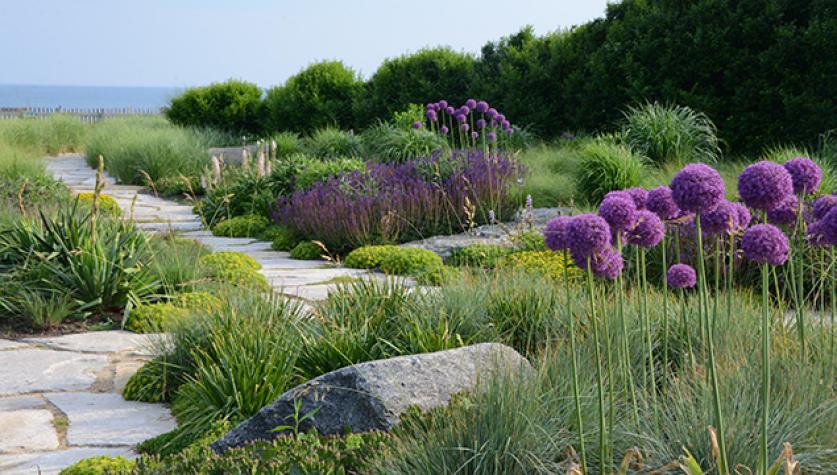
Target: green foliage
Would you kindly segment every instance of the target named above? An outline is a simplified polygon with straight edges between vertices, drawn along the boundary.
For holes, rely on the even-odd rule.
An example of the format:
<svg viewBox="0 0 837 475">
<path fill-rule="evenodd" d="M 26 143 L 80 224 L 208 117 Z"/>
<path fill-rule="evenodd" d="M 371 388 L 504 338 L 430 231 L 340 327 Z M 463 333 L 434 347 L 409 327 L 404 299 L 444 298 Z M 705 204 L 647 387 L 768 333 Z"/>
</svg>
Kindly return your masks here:
<svg viewBox="0 0 837 475">
<path fill-rule="evenodd" d="M 396 128 L 406 130 L 412 128 L 415 122 L 425 123 L 425 108 L 424 104 L 412 103 L 407 105 L 405 109 L 393 113 L 392 118 L 392 123 Z"/>
<path fill-rule="evenodd" d="M 300 241 L 297 245 L 290 250 L 290 256 L 292 259 L 307 260 L 319 260 L 325 251 L 320 245 L 312 241 Z"/>
<path fill-rule="evenodd" d="M 230 80 L 220 83 L 214 83 L 208 86 L 189 88 L 180 95 L 173 98 L 166 112 L 166 117 L 173 123 L 178 125 L 203 128 L 210 127 L 239 135 L 243 133 L 250 134 L 256 134 L 260 132 L 259 116 L 262 93 L 261 88 L 254 84 L 236 80 Z"/>
<path fill-rule="evenodd" d="M 26 210 L 45 205 L 51 205 L 67 201 L 70 197 L 66 186 L 46 172 L 42 158 L 47 152 L 48 147 L 38 143 L 27 143 L 31 139 L 18 137 L 16 129 L 28 130 L 30 124 L 38 124 L 42 121 L 28 121 L 2 120 L 0 124 L 0 205 L 8 210 L 15 209 L 22 205 Z M 24 141 L 18 145 L 18 141 Z"/>
<path fill-rule="evenodd" d="M 412 275 L 436 269 L 442 266 L 442 260 L 440 256 L 432 251 L 426 249 L 398 247 L 390 252 L 385 253 L 378 266 L 381 271 L 388 274 L 399 275 Z"/>
<path fill-rule="evenodd" d="M 5 278 L 0 278 L 0 284 L 5 286 L 5 295 L 0 295 L 0 320 L 4 316 L 22 319 L 22 325 L 42 330 L 49 330 L 70 319 L 85 315 L 80 310 L 78 304 L 66 293 L 48 289 L 31 289 L 12 282 L 7 282 Z"/>
<path fill-rule="evenodd" d="M 213 226 L 212 231 L 213 235 L 227 237 L 257 237 L 263 233 L 269 224 L 268 219 L 263 216 L 257 215 L 244 215 L 237 216 L 221 221 Z"/>
<path fill-rule="evenodd" d="M 640 156 L 636 155 L 626 146 L 617 144 L 605 139 L 601 139 L 585 143 L 579 150 L 580 159 L 574 180 L 578 197 L 588 203 L 594 204 L 599 202 L 605 194 L 611 191 L 638 186 L 645 170 L 645 160 Z"/>
<path fill-rule="evenodd" d="M 159 358 L 155 358 L 146 363 L 135 373 L 130 377 L 125 386 L 122 394 L 124 399 L 130 401 L 136 401 L 153 403 L 166 401 L 168 397 L 167 394 L 167 373 L 168 369 L 166 363 Z"/>
<path fill-rule="evenodd" d="M 155 303 L 141 305 L 133 309 L 130 313 L 127 321 L 124 326 L 124 329 L 138 333 L 156 333 L 164 331 L 176 321 L 184 319 L 189 314 L 188 310 L 181 308 L 169 303 Z"/>
<path fill-rule="evenodd" d="M 491 268 L 495 267 L 502 258 L 514 251 L 511 247 L 492 244 L 471 244 L 466 246 L 453 248 L 449 259 L 448 264 L 456 266 L 471 266 L 476 267 Z"/>
<path fill-rule="evenodd" d="M 353 103 L 362 86 L 358 75 L 339 61 L 325 61 L 312 64 L 287 80 L 285 84 L 268 90 L 264 105 L 267 112 L 267 130 L 275 131 L 309 132 L 319 128 L 334 126 L 340 128 L 351 128 L 354 124 Z"/>
<path fill-rule="evenodd" d="M 184 176 L 191 177 L 198 176 L 209 164 L 208 149 L 216 137 L 200 131 L 172 126 L 160 117 L 132 117 L 108 119 L 97 124 L 90 136 L 86 145 L 86 155 L 88 163 L 95 168 L 99 156 L 104 157 L 105 169 L 122 183 L 146 185 L 164 178 Z"/>
<path fill-rule="evenodd" d="M 510 234 L 510 239 L 517 251 L 543 251 L 547 250 L 544 236 L 542 232 L 534 230 L 533 230 Z"/>
<path fill-rule="evenodd" d="M 201 263 L 201 259 L 210 253 L 209 249 L 193 240 L 169 235 L 151 236 L 149 242 L 153 251 L 153 256 L 149 265 L 151 271 L 161 283 L 162 290 L 166 294 L 172 294 L 192 290 L 207 277 L 206 271 Z"/>
<path fill-rule="evenodd" d="M 101 194 L 98 197 L 97 202 L 99 210 L 102 214 L 112 217 L 119 217 L 122 213 L 121 209 L 117 201 L 109 195 Z M 77 195 L 77 199 L 81 205 L 86 208 L 92 207 L 92 205 L 94 194 L 91 192 L 82 192 Z"/>
<path fill-rule="evenodd" d="M 571 262 L 565 262 L 562 254 L 545 250 L 541 251 L 533 250 L 517 252 L 508 255 L 498 262 L 500 267 L 512 269 L 518 271 L 535 273 L 543 277 L 547 277 L 558 280 L 564 278 L 564 270 L 565 266 L 571 278 L 578 275 L 579 271 Z"/>
<path fill-rule="evenodd" d="M 405 110 L 409 104 L 422 104 L 444 98 L 452 103 L 461 104 L 475 91 L 475 59 L 468 54 L 456 52 L 449 48 L 420 49 L 419 52 L 385 60 L 367 83 L 358 104 L 358 117 L 360 125 L 369 125 L 376 119 L 387 120 L 396 112 Z"/>
<path fill-rule="evenodd" d="M 363 145 L 362 140 L 351 131 L 345 131 L 331 127 L 315 129 L 310 136 L 305 139 L 305 147 L 313 156 L 323 159 L 333 159 L 341 157 L 360 157 L 363 153 Z"/>
<path fill-rule="evenodd" d="M 302 190 L 307 189 L 318 183 L 327 181 L 330 178 L 335 177 L 341 174 L 357 170 L 363 171 L 365 168 L 365 164 L 362 160 L 350 158 L 337 158 L 329 160 L 308 159 L 302 169 L 294 176 L 295 190 Z"/>
<path fill-rule="evenodd" d="M 265 276 L 257 271 L 262 267 L 255 259 L 243 253 L 231 251 L 224 251 L 207 255 L 201 258 L 200 264 L 205 267 L 207 275 L 219 282 L 245 287 L 249 287 L 262 291 L 270 291 L 270 286 Z"/>
<path fill-rule="evenodd" d="M 351 251 L 345 258 L 344 264 L 346 267 L 358 269 L 371 269 L 378 268 L 385 257 L 395 252 L 398 252 L 399 247 L 394 245 L 371 245 L 357 248 Z"/>
<path fill-rule="evenodd" d="M 76 118 L 68 115 L 54 114 L 46 118 L 40 119 L 22 119 L 3 120 L 0 124 L 0 143 L 4 143 L 14 147 L 36 151 L 41 155 L 46 154 L 53 155 L 70 152 L 78 152 L 82 150 L 89 127 L 83 124 Z"/>
<path fill-rule="evenodd" d="M 276 226 L 272 228 L 272 243 L 271 247 L 273 250 L 286 252 L 291 250 L 299 244 L 300 240 L 292 231 L 285 227 L 280 226 Z"/>
<path fill-rule="evenodd" d="M 364 143 L 372 156 L 379 161 L 400 163 L 412 159 L 431 156 L 435 152 L 444 151 L 449 148 L 447 141 L 439 134 L 425 129 L 402 128 L 381 122 L 366 130 L 363 134 Z"/>
<path fill-rule="evenodd" d="M 302 153 L 304 150 L 302 141 L 300 137 L 297 133 L 285 131 L 287 132 L 280 132 L 272 135 L 267 139 L 275 145 L 275 151 L 276 157 L 280 159 L 288 157 L 295 154 Z"/>
<path fill-rule="evenodd" d="M 656 163 L 674 162 L 683 163 L 700 161 L 705 162 L 714 162 L 720 158 L 721 152 L 716 134 L 717 130 L 714 124 L 705 114 L 695 111 L 688 107 L 671 104 L 665 105 L 655 102 L 649 102 L 642 105 L 630 108 L 626 111 L 621 131 L 621 135 L 624 141 L 636 154 L 644 156 Z"/>
<path fill-rule="evenodd" d="M 135 461 L 127 459 L 121 456 L 114 457 L 106 456 L 97 456 L 80 460 L 72 465 L 61 470 L 59 475 L 128 475 L 133 474 L 136 465 Z"/>
<path fill-rule="evenodd" d="M 153 182 L 153 187 L 160 195 L 175 197 L 194 197 L 205 192 L 200 176 L 190 176 L 180 175 L 178 176 L 165 176 L 160 178 Z"/>
<path fill-rule="evenodd" d="M 269 207 L 274 202 L 277 192 L 276 188 L 285 183 L 277 183 L 276 177 L 285 178 L 280 175 L 281 170 L 295 169 L 296 161 L 293 168 L 283 167 L 275 171 L 269 176 L 259 176 L 256 171 L 237 168 L 225 168 L 222 183 L 213 187 L 194 209 L 200 215 L 207 226 L 213 227 L 221 221 L 243 215 L 258 215 L 266 217 L 269 215 Z"/>
</svg>

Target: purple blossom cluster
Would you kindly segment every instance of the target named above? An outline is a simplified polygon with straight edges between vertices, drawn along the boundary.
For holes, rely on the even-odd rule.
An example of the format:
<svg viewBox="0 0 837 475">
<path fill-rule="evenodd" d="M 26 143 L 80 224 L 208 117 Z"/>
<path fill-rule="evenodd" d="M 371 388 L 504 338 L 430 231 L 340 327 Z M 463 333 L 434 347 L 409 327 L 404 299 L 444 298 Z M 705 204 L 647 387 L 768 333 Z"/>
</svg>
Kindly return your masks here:
<svg viewBox="0 0 837 475">
<path fill-rule="evenodd" d="M 670 267 L 667 272 L 666 278 L 668 286 L 672 288 L 682 289 L 695 287 L 696 281 L 696 273 L 693 267 L 689 266 L 690 265 L 679 263 L 681 264 L 675 264 Z"/>
<path fill-rule="evenodd" d="M 453 146 L 467 147 L 476 145 L 478 138 L 483 137 L 489 144 L 497 141 L 498 133 L 509 135 L 515 133 L 511 123 L 504 115 L 493 108 L 486 101 L 469 99 L 461 107 L 455 108 L 444 99 L 426 104 L 425 116 L 430 129 L 446 135 L 452 130 L 459 130 L 463 135 L 459 136 L 457 141 L 457 134 L 450 134 L 449 139 L 453 142 Z"/>
<path fill-rule="evenodd" d="M 507 153 L 486 155 L 480 150 L 454 151 L 452 156 L 436 155 L 399 164 L 367 163 L 366 170 L 345 173 L 305 190 L 300 190 L 289 196 L 280 196 L 274 208 L 274 220 L 303 236 L 323 242 L 330 250 L 341 251 L 368 244 L 403 241 L 433 235 L 461 232 L 472 218 L 469 214 L 473 208 L 476 221 L 487 222 L 490 210 L 502 215 L 510 215 L 514 207 L 513 186 L 524 171 Z"/>
</svg>

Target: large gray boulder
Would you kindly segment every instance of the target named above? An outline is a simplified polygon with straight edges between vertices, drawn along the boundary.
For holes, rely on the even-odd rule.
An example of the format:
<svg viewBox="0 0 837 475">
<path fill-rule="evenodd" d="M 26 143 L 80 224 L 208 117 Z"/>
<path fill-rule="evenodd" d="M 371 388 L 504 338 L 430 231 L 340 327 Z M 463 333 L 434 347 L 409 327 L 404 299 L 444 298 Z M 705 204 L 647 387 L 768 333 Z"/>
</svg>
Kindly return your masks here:
<svg viewBox="0 0 837 475">
<path fill-rule="evenodd" d="M 257 440 L 268 440 L 290 431 L 272 432 L 276 426 L 294 426 L 295 401 L 300 405 L 299 416 L 314 414 L 300 423 L 299 430 L 306 431 L 313 427 L 321 434 L 343 433 L 346 429 L 356 432 L 375 430 L 387 431 L 399 423 L 402 413 L 414 406 L 425 410 L 447 404 L 453 394 L 474 389 L 479 381 L 488 379 L 501 372 L 528 372 L 532 370 L 527 360 L 510 347 L 494 343 L 484 343 L 456 349 L 432 353 L 404 356 L 352 365 L 320 376 L 290 390 L 211 445 L 212 449 L 218 453 Z"/>
</svg>

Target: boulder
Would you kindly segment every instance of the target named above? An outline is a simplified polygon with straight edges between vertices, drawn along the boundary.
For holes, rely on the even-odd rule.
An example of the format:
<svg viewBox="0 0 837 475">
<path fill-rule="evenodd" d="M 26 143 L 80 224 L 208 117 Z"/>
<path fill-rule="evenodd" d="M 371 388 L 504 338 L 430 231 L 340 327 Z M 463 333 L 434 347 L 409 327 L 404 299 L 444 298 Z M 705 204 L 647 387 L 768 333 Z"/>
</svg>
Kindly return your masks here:
<svg viewBox="0 0 837 475">
<path fill-rule="evenodd" d="M 335 434 L 347 431 L 360 432 L 375 430 L 387 431 L 400 422 L 400 417 L 410 406 L 425 410 L 446 405 L 454 394 L 474 389 L 479 382 L 503 371 L 528 372 L 532 370 L 527 360 L 510 347 L 495 343 L 484 343 L 456 349 L 424 354 L 410 355 L 352 365 L 320 376 L 286 392 L 272 403 L 213 443 L 211 447 L 217 453 L 257 440 L 268 440 L 291 431 L 287 430 L 273 431 L 279 426 L 295 426 L 295 404 L 299 405 L 298 419 L 310 415 L 299 423 L 299 431 L 305 431 L 314 428 L 321 434 Z"/>
</svg>

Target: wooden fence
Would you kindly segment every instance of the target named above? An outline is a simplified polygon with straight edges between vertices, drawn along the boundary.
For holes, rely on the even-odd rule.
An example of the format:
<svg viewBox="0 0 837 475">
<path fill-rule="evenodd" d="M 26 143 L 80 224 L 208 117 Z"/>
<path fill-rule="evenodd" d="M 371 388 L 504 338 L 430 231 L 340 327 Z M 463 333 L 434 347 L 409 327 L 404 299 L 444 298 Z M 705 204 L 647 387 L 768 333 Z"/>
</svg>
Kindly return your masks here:
<svg viewBox="0 0 837 475">
<path fill-rule="evenodd" d="M 23 118 L 42 119 L 55 114 L 62 114 L 72 116 L 78 118 L 81 122 L 91 124 L 107 118 L 143 115 L 143 116 L 156 115 L 162 115 L 163 108 L 72 108 L 50 107 L 35 107 L 33 108 L 0 108 L 0 120 L 8 119 Z"/>
</svg>

